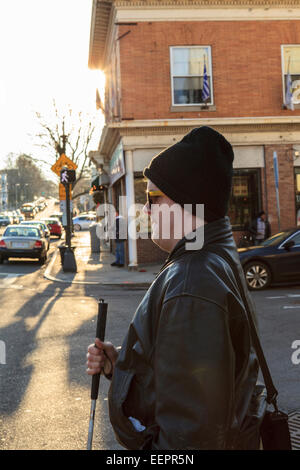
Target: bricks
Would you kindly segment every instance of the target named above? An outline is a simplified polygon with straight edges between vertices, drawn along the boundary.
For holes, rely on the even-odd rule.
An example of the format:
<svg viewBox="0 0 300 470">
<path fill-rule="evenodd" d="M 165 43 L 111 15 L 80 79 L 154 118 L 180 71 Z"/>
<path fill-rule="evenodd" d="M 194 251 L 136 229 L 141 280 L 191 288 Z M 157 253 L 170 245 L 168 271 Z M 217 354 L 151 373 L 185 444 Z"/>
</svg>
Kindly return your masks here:
<svg viewBox="0 0 300 470">
<path fill-rule="evenodd" d="M 135 25 L 120 25 L 118 33 L 120 52 L 120 82 L 122 113 L 121 120 L 129 119 L 142 120 L 192 118 L 217 118 L 275 116 L 300 116 L 300 108 L 293 111 L 281 109 L 284 100 L 282 79 L 281 44 L 300 44 L 300 21 L 240 21 L 142 22 Z M 214 100 L 215 110 L 180 110 L 176 111 L 172 110 L 170 54 L 170 46 L 191 46 L 193 45 L 211 46 Z M 281 217 L 279 229 L 283 230 L 295 226 L 296 214 L 294 172 L 292 156 L 292 144 L 265 145 L 265 154 L 266 168 L 261 170 L 261 192 L 259 204 L 268 214 L 273 235 L 278 231 L 277 209 L 273 162 L 273 151 L 277 150 L 279 169 L 279 188 Z M 139 265 L 150 262 L 163 262 L 167 255 L 149 240 L 137 240 L 138 261 Z M 234 232 L 234 239 L 238 240 L 243 232 Z M 263 130 L 262 130 L 260 146 L 265 144 Z M 122 37 L 129 29 L 130 33 Z"/>
<path fill-rule="evenodd" d="M 293 162 L 291 157 L 292 153 L 292 145 L 281 145 L 271 146 L 265 145 L 266 170 L 268 193 L 268 206 L 269 220 L 271 225 L 272 233 L 278 232 L 278 222 L 276 196 L 273 160 L 273 152 L 277 151 L 278 162 L 279 182 L 280 219 L 280 228 L 282 230 L 296 226 L 295 188 Z"/>
<path fill-rule="evenodd" d="M 121 89 L 123 116 L 139 119 L 172 119 L 180 117 L 198 117 L 200 112 L 170 112 L 171 103 L 170 46 L 211 45 L 215 111 L 213 117 L 232 117 L 274 115 L 287 115 L 288 111 L 282 109 L 283 99 L 281 61 L 281 44 L 300 44 L 300 21 L 293 21 L 293 28 L 289 21 L 219 21 L 217 22 L 165 22 L 141 23 L 130 27 L 131 33 L 120 40 Z M 212 117 L 212 111 L 201 111 L 201 117 Z M 128 30 L 128 26 L 119 26 L 120 36 Z"/>
<path fill-rule="evenodd" d="M 138 264 L 140 265 L 150 263 L 161 263 L 163 264 L 169 254 L 162 250 L 150 239 L 137 239 Z"/>
</svg>

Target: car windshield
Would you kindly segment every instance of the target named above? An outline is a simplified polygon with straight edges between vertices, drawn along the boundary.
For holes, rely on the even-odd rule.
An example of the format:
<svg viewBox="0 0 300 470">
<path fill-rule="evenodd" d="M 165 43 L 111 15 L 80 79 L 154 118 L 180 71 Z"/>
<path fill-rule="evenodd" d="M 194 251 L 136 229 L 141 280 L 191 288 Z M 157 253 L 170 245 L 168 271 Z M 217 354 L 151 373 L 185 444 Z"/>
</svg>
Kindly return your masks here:
<svg viewBox="0 0 300 470">
<path fill-rule="evenodd" d="M 271 246 L 276 245 L 281 243 L 289 236 L 294 232 L 290 231 L 283 231 L 285 232 L 280 232 L 263 241 L 260 245 L 261 246 Z"/>
<path fill-rule="evenodd" d="M 39 221 L 38 222 L 32 221 L 33 222 L 28 222 L 28 225 L 33 225 L 41 227 L 45 229 L 46 228 L 44 223 Z M 25 223 L 23 222 L 21 225 L 22 225 Z"/>
<path fill-rule="evenodd" d="M 3 236 L 6 237 L 11 237 L 15 236 L 20 237 L 40 237 L 40 233 L 38 229 L 36 227 L 28 226 L 23 226 L 19 225 L 21 226 L 12 227 L 8 227 L 5 231 Z"/>
</svg>

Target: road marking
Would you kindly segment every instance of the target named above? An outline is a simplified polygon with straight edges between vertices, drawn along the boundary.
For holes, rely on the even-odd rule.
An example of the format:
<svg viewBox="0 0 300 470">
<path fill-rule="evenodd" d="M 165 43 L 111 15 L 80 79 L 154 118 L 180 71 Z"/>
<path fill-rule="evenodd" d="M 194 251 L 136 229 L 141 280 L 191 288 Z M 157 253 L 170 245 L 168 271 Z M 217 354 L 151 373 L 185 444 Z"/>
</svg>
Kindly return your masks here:
<svg viewBox="0 0 300 470">
<path fill-rule="evenodd" d="M 268 299 L 275 299 L 284 298 L 287 296 L 274 296 L 270 297 L 265 297 Z"/>
<path fill-rule="evenodd" d="M 283 309 L 297 309 L 298 308 L 299 310 L 300 306 L 300 305 L 296 305 L 292 306 L 283 306 Z"/>
<path fill-rule="evenodd" d="M 267 299 L 272 299 L 289 298 L 300 298 L 300 294 L 286 294 L 288 295 L 280 296 L 271 296 L 265 298 Z"/>
</svg>

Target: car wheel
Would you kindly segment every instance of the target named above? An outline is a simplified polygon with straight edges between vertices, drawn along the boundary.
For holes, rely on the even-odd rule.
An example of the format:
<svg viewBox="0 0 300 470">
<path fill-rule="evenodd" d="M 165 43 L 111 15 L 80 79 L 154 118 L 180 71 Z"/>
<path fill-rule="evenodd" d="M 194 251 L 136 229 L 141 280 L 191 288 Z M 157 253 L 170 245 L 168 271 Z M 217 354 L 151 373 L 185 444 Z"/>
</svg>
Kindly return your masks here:
<svg viewBox="0 0 300 470">
<path fill-rule="evenodd" d="M 80 231 L 81 230 L 81 226 L 79 224 L 75 224 L 74 226 L 74 230 L 76 231 Z"/>
<path fill-rule="evenodd" d="M 271 274 L 270 270 L 267 265 L 258 261 L 254 261 L 247 264 L 244 269 L 245 276 L 248 287 L 251 290 L 261 290 L 269 286 L 271 282 Z"/>
</svg>

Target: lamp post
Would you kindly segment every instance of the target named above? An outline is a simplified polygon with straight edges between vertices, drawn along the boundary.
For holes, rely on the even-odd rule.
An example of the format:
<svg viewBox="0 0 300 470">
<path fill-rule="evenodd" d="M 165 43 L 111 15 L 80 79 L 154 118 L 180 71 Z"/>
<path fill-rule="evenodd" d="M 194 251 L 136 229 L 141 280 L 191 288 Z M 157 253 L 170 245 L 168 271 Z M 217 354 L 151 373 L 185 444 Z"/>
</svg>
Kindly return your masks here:
<svg viewBox="0 0 300 470">
<path fill-rule="evenodd" d="M 18 199 L 17 188 L 21 186 L 20 185 L 18 182 L 16 185 L 15 183 L 15 209 L 17 209 Z"/>
<path fill-rule="evenodd" d="M 25 189 L 25 193 L 24 198 L 25 196 L 25 202 L 28 202 L 28 188 L 29 184 L 27 183 L 24 184 Z"/>
</svg>

